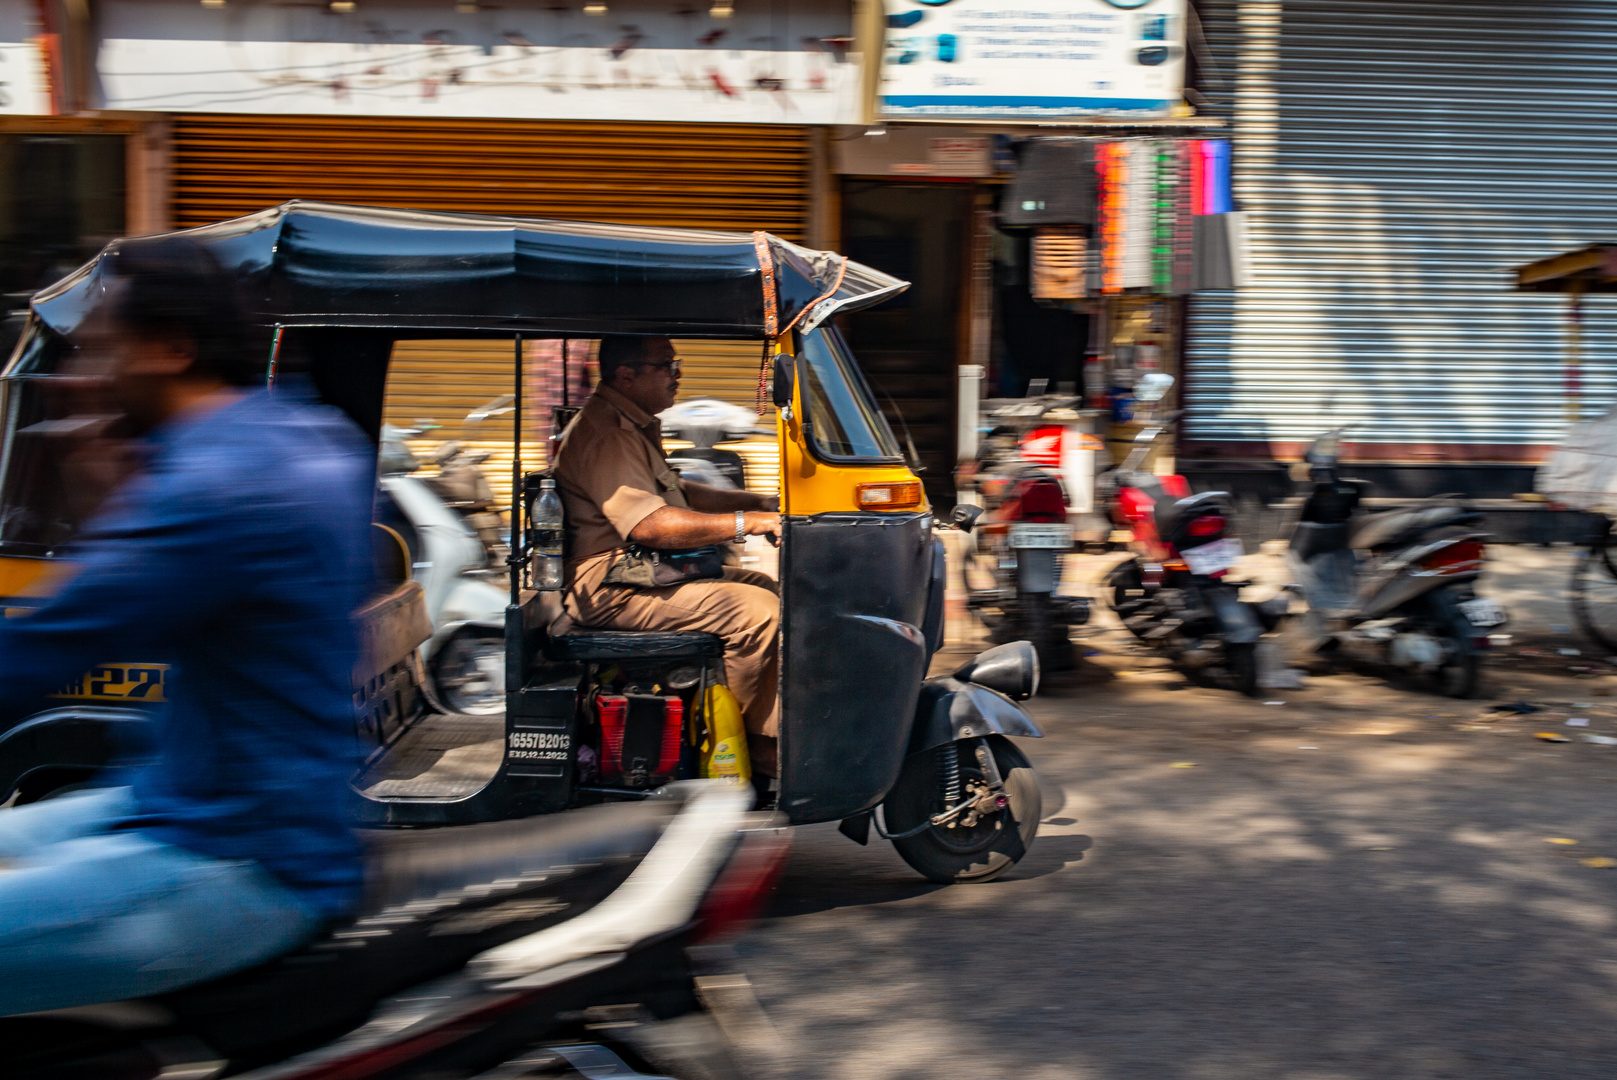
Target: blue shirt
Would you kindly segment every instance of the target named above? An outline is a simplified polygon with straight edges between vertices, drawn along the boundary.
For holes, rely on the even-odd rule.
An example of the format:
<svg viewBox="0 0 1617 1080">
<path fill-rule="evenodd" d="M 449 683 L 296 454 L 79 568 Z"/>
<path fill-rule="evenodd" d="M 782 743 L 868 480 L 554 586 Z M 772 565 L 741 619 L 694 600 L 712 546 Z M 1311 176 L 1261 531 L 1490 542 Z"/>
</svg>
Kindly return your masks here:
<svg viewBox="0 0 1617 1080">
<path fill-rule="evenodd" d="M 132 779 L 137 813 L 127 824 L 161 840 L 211 857 L 254 860 L 321 910 L 339 915 L 356 901 L 363 872 L 358 844 L 351 830 L 349 779 L 358 763 L 352 681 L 359 643 L 351 615 L 364 599 L 373 578 L 369 534 L 374 478 L 373 455 L 355 425 L 334 408 L 313 404 L 289 389 L 258 389 L 212 412 L 176 420 L 153 433 L 147 467 L 117 491 L 68 551 L 73 576 L 36 613 L 0 623 L 0 706 L 19 712 L 100 661 L 150 660 L 169 664 L 166 711 L 159 715 L 156 758 Z"/>
</svg>

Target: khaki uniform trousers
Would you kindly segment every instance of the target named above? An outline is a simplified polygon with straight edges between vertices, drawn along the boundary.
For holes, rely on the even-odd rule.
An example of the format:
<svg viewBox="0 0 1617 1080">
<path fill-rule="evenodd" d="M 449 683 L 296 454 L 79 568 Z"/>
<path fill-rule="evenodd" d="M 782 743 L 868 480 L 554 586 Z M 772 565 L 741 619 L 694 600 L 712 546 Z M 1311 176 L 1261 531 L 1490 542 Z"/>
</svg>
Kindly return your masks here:
<svg viewBox="0 0 1617 1080">
<path fill-rule="evenodd" d="M 567 613 L 580 625 L 602 629 L 629 631 L 706 631 L 723 639 L 727 684 L 741 702 L 754 769 L 766 775 L 777 775 L 776 740 L 778 736 L 778 648 L 780 617 L 777 581 L 763 573 L 726 566 L 722 578 L 690 582 L 657 590 L 601 584 L 615 557 L 609 554 L 584 560 L 575 569 L 566 604 Z"/>
</svg>

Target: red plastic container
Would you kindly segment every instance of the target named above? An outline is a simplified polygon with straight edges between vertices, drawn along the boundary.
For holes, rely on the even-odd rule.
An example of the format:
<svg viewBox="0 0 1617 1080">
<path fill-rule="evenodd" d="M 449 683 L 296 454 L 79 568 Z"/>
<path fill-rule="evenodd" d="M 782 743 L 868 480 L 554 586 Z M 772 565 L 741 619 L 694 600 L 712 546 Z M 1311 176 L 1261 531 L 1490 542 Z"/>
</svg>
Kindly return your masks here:
<svg viewBox="0 0 1617 1080">
<path fill-rule="evenodd" d="M 602 740 L 600 766 L 603 779 L 617 778 L 621 775 L 622 753 L 628 701 L 625 696 L 601 694 L 596 697 L 598 719 L 602 729 Z"/>
<path fill-rule="evenodd" d="M 683 719 L 683 703 L 680 698 L 671 696 L 666 699 L 665 718 L 660 758 L 657 771 L 661 774 L 671 776 L 677 775 L 684 728 Z"/>
</svg>

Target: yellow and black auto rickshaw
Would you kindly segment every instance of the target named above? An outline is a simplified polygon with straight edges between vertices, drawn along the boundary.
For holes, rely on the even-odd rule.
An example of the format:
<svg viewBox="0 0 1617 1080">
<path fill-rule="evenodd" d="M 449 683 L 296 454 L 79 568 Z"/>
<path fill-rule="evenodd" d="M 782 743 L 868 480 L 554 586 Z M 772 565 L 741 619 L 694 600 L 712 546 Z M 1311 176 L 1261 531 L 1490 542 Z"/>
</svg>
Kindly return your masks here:
<svg viewBox="0 0 1617 1080">
<path fill-rule="evenodd" d="M 592 800 L 643 797 L 690 770 L 723 669 L 721 641 L 708 633 L 550 632 L 558 597 L 532 588 L 533 537 L 524 528 L 524 494 L 538 487 L 522 462 L 523 339 L 635 334 L 756 341 L 776 410 L 783 512 L 780 809 L 794 824 L 835 820 L 861 844 L 874 824 L 918 871 L 937 881 L 990 880 L 1014 864 L 1034 838 L 1041 809 L 1034 772 L 1009 737 L 1041 734 L 1016 702 L 1037 691 L 1037 660 L 1024 642 L 989 651 L 948 677 L 925 678 L 944 631 L 945 560 L 932 512 L 833 320 L 896 295 L 908 284 L 829 252 L 811 251 L 772 236 L 426 213 L 296 202 L 192 231 L 239 280 L 264 351 L 266 380 L 305 379 L 377 440 L 394 345 L 403 341 L 479 338 L 512 341 L 512 391 L 516 399 L 504 715 L 463 716 L 438 708 L 422 680 L 417 648 L 431 632 L 407 559 L 384 543 L 377 598 L 359 614 L 367 655 L 355 675 L 357 724 L 366 762 L 352 781 L 364 818 L 376 825 L 458 824 L 558 811 Z M 74 425 L 54 392 L 79 329 L 101 301 L 99 258 L 35 297 L 26 331 L 3 374 L 4 441 L 0 451 L 0 591 L 11 615 L 25 613 L 55 559 L 69 557 L 80 505 L 57 448 Z M 138 746 L 152 708 L 164 699 L 164 667 L 113 656 L 27 718 L 10 718 L 0 733 L 0 796 L 26 802 L 61 790 Z M 602 698 L 627 711 L 603 748 Z M 607 751 L 635 767 L 599 768 Z"/>
</svg>

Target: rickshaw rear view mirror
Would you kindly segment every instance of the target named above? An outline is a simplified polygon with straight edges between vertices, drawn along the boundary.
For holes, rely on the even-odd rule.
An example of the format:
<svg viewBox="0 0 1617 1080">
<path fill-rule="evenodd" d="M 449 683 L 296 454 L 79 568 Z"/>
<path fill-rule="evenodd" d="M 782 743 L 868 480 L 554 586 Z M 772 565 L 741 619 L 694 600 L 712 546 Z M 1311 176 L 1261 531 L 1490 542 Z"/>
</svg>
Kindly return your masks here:
<svg viewBox="0 0 1617 1080">
<path fill-rule="evenodd" d="M 972 531 L 977 520 L 984 512 L 982 507 L 962 503 L 955 506 L 950 516 L 950 520 L 954 527 L 968 533 Z"/>
<path fill-rule="evenodd" d="M 783 354 L 777 354 L 774 359 L 772 398 L 772 402 L 777 409 L 786 409 L 791 405 L 793 394 L 793 358 Z"/>
</svg>

